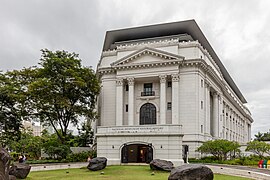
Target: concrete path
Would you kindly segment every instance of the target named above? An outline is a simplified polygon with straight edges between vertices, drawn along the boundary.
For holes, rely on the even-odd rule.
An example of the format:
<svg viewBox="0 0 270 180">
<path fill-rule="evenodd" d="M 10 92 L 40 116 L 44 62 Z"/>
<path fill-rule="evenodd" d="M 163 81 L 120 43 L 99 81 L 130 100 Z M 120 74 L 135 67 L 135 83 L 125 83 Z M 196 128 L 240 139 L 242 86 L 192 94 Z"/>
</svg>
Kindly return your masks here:
<svg viewBox="0 0 270 180">
<path fill-rule="evenodd" d="M 52 170 L 63 169 L 76 168 L 87 167 L 88 163 L 89 162 L 81 162 L 77 163 L 57 163 L 41 164 L 33 164 L 29 165 L 31 166 L 31 171 L 41 171 Z"/>
<path fill-rule="evenodd" d="M 229 165 L 217 164 L 204 164 L 207 166 L 215 173 L 223 174 L 228 175 L 233 175 L 238 176 L 245 177 L 258 180 L 270 180 L 270 170 L 268 169 L 262 169 L 250 167 L 242 166 Z"/>
</svg>

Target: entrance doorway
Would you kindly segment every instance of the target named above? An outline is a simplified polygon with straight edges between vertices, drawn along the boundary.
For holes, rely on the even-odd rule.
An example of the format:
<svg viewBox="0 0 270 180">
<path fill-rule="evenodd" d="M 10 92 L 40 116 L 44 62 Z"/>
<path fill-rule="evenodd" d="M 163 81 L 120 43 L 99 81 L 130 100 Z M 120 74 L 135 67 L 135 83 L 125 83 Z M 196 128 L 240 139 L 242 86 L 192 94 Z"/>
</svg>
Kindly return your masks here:
<svg viewBox="0 0 270 180">
<path fill-rule="evenodd" d="M 153 152 L 152 145 L 150 144 L 146 145 L 142 144 L 133 144 L 127 145 L 125 144 L 122 149 L 121 156 L 122 156 L 121 161 L 123 163 L 150 163 L 153 159 Z"/>
</svg>

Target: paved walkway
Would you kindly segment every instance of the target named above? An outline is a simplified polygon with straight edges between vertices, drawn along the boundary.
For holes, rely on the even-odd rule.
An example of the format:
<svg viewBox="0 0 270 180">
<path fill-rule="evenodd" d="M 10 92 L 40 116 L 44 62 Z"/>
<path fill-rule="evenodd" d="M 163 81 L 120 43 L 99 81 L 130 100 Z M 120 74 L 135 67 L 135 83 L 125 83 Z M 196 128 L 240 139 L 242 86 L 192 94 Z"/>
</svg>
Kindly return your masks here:
<svg viewBox="0 0 270 180">
<path fill-rule="evenodd" d="M 79 162 L 77 163 L 57 163 L 41 164 L 30 164 L 31 167 L 31 171 L 39 171 L 52 170 L 63 169 L 76 168 L 87 167 L 88 163 L 89 162 Z"/>
<path fill-rule="evenodd" d="M 265 174 L 269 174 L 270 176 L 270 169 L 266 169 L 260 168 L 250 167 L 237 165 L 233 165 L 219 164 L 207 164 L 205 165 L 210 165 L 220 167 L 225 167 L 237 169 L 250 171 L 255 172 L 263 173 Z"/>
<path fill-rule="evenodd" d="M 270 180 L 270 170 L 268 169 L 261 169 L 253 167 L 240 166 L 234 165 L 215 164 L 204 164 L 207 166 L 215 173 L 217 173 L 229 175 L 240 176 L 258 180 Z"/>
</svg>

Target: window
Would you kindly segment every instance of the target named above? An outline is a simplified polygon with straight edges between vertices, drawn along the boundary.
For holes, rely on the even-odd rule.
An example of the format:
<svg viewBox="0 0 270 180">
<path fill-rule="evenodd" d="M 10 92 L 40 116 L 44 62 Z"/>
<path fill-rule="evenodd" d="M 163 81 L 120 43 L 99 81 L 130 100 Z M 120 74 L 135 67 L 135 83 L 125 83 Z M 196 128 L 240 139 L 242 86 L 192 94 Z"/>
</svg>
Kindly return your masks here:
<svg viewBox="0 0 270 180">
<path fill-rule="evenodd" d="M 150 103 L 147 103 L 143 105 L 142 106 L 140 109 L 140 125 L 149 124 L 156 124 L 156 109 L 155 105 L 154 105 Z"/>
<path fill-rule="evenodd" d="M 171 110 L 172 106 L 171 102 L 168 102 L 167 105 L 167 110 Z"/>
<path fill-rule="evenodd" d="M 155 94 L 156 93 L 152 90 L 153 88 L 153 84 L 151 83 L 145 83 L 144 86 L 144 91 L 140 94 L 143 96 L 154 96 Z"/>
<path fill-rule="evenodd" d="M 203 125 L 201 125 L 201 133 L 203 133 Z"/>
<path fill-rule="evenodd" d="M 125 89 L 126 87 L 126 91 L 129 91 L 129 87 L 127 83 Z"/>
<path fill-rule="evenodd" d="M 201 80 L 201 87 L 203 87 L 203 80 Z"/>
<path fill-rule="evenodd" d="M 128 104 L 126 104 L 126 112 L 128 112 Z"/>
<path fill-rule="evenodd" d="M 203 109 L 203 101 L 201 101 L 201 109 Z"/>
<path fill-rule="evenodd" d="M 167 82 L 167 87 L 170 88 L 168 87 L 172 87 L 172 82 L 170 81 Z"/>
<path fill-rule="evenodd" d="M 152 90 L 152 83 L 145 83 L 144 86 L 144 92 L 151 92 Z"/>
</svg>

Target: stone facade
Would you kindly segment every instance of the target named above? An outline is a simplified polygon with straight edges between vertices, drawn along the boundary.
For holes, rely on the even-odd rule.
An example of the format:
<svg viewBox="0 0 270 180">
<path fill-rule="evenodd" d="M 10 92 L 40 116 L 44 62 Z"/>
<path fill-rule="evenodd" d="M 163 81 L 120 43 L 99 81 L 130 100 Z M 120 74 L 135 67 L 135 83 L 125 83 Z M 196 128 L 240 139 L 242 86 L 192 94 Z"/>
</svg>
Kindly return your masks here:
<svg viewBox="0 0 270 180">
<path fill-rule="evenodd" d="M 182 164 L 182 145 L 188 145 L 190 157 L 200 157 L 200 153 L 194 152 L 204 141 L 214 139 L 226 139 L 243 143 L 250 141 L 250 131 L 252 120 L 250 112 L 245 106 L 246 101 L 195 22 L 194 20 L 181 22 L 112 31 L 108 31 L 106 35 L 102 54 L 97 69 L 101 82 L 102 87 L 98 102 L 98 109 L 100 117 L 97 123 L 97 150 L 98 156 L 107 156 L 109 164 L 119 164 L 123 158 L 123 146 L 135 144 L 151 146 L 152 158 L 166 159 L 178 164 Z"/>
</svg>

